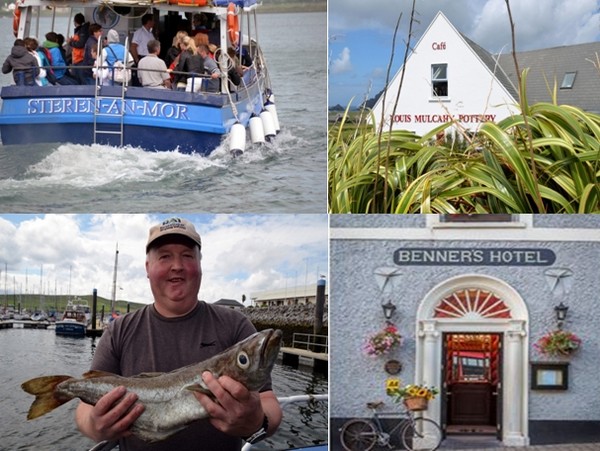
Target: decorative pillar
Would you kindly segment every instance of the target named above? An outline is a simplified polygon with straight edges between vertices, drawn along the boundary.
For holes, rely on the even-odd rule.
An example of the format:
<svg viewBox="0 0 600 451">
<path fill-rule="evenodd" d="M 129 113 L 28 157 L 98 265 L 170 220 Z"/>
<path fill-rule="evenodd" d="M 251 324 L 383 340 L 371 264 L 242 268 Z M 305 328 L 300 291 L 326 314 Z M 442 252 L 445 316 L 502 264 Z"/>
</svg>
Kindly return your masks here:
<svg viewBox="0 0 600 451">
<path fill-rule="evenodd" d="M 527 427 L 527 406 L 527 382 L 525 376 L 526 365 L 524 361 L 525 353 L 526 334 L 522 323 L 519 321 L 510 323 L 509 329 L 506 333 L 503 377 L 503 445 L 508 446 L 528 446 Z"/>
<path fill-rule="evenodd" d="M 422 372 L 417 373 L 415 383 L 430 386 L 434 386 L 440 389 L 441 387 L 440 375 L 441 371 L 441 332 L 436 329 L 436 321 L 423 320 L 418 334 L 419 338 L 422 342 L 422 361 L 419 366 Z M 429 402 L 428 410 L 422 412 L 423 417 L 429 418 L 439 424 L 441 408 L 440 395 Z M 425 432 L 424 443 L 420 443 L 419 446 L 428 447 L 428 432 L 426 428 Z"/>
</svg>

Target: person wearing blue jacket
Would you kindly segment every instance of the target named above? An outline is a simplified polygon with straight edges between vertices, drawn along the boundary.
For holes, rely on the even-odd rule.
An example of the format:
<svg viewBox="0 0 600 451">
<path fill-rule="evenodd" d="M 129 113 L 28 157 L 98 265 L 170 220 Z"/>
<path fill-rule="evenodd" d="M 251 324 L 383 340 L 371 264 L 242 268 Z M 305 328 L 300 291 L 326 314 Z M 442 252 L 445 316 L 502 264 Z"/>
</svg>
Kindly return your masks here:
<svg viewBox="0 0 600 451">
<path fill-rule="evenodd" d="M 64 59 L 63 53 L 58 42 L 58 35 L 54 32 L 48 32 L 45 36 L 46 40 L 43 43 L 43 47 L 49 51 L 51 57 L 54 74 L 56 78 L 56 83 L 62 85 L 72 85 L 77 84 L 77 80 L 70 76 L 65 66 L 67 65 Z"/>
</svg>

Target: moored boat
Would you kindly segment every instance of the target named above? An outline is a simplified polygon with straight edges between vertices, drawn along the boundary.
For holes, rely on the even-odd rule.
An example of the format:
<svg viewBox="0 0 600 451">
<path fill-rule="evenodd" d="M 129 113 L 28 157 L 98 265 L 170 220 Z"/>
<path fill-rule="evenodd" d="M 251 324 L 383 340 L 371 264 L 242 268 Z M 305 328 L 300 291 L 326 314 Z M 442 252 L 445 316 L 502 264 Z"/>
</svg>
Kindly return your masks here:
<svg viewBox="0 0 600 451">
<path fill-rule="evenodd" d="M 65 311 L 61 319 L 55 323 L 55 331 L 56 335 L 72 336 L 81 337 L 85 337 L 87 328 L 90 321 L 90 311 L 89 306 L 81 301 L 74 303 L 73 301 L 69 300 Z"/>
<path fill-rule="evenodd" d="M 101 25 L 103 36 L 111 29 L 116 30 L 127 47 L 135 30 L 141 27 L 141 17 L 147 13 L 153 14 L 163 54 L 170 48 L 173 36 L 198 13 L 214 19 L 210 39 L 217 40 L 214 56 L 221 72 L 218 92 L 208 92 L 206 76 L 192 77 L 201 88 L 191 86 L 189 92 L 134 86 L 126 80 L 121 84 L 103 85 L 98 78 L 92 85 L 3 86 L 1 93 L 0 132 L 3 145 L 22 145 L 47 142 L 68 142 L 87 145 L 96 143 L 117 146 L 129 145 L 152 151 L 178 150 L 182 152 L 208 154 L 222 143 L 224 137 L 228 137 L 229 149 L 236 154 L 245 151 L 246 142 L 263 143 L 274 136 L 279 127 L 267 66 L 257 40 L 256 0 L 87 0 L 28 0 L 17 4 L 14 23 L 16 35 L 21 38 L 33 35 L 39 28 L 35 21 L 45 9 L 67 8 L 72 13 L 82 11 L 86 19 Z M 243 55 L 247 65 L 237 87 L 228 79 L 228 71 Z M 235 57 L 227 55 L 229 47 L 238 52 Z M 41 36 L 50 31 L 62 32 L 61 30 L 39 30 Z"/>
</svg>

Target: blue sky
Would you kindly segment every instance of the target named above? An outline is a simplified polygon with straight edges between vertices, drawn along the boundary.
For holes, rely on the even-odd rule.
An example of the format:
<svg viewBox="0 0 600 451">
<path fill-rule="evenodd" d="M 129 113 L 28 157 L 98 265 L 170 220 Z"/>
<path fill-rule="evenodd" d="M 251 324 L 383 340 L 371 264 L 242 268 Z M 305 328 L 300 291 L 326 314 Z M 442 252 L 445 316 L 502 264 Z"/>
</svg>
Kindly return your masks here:
<svg viewBox="0 0 600 451">
<path fill-rule="evenodd" d="M 354 96 L 353 105 L 361 103 L 366 97 L 371 98 L 383 89 L 390 60 L 393 32 L 400 13 L 402 17 L 396 42 L 394 59 L 391 69 L 390 78 L 398 71 L 402 63 L 412 2 L 407 0 L 329 0 L 329 37 L 328 63 L 329 67 L 329 106 L 340 104 L 345 107 Z M 600 0 L 546 0 L 542 1 L 526 0 L 512 0 L 511 7 L 516 29 L 517 50 L 528 50 L 581 43 L 600 41 Z M 510 51 L 510 29 L 505 0 L 416 0 L 417 22 L 414 26 L 412 43 L 416 43 L 440 9 L 461 33 L 465 34 L 490 52 Z"/>
<path fill-rule="evenodd" d="M 18 292 L 39 293 L 40 281 L 45 294 L 69 295 L 69 277 L 71 295 L 87 295 L 96 287 L 99 296 L 111 298 L 115 250 L 118 242 L 119 258 L 117 285 L 119 289 L 116 297 L 149 304 L 152 300 L 145 270 L 145 246 L 149 227 L 174 215 L 137 215 L 0 215 L 0 303 L 6 288 L 9 293 Z M 328 244 L 327 215 L 184 215 L 180 216 L 193 222 L 202 237 L 203 245 L 203 277 L 200 298 L 209 302 L 225 298 L 240 300 L 243 293 L 249 300 L 252 293 L 314 284 L 321 274 L 328 274 Z"/>
</svg>

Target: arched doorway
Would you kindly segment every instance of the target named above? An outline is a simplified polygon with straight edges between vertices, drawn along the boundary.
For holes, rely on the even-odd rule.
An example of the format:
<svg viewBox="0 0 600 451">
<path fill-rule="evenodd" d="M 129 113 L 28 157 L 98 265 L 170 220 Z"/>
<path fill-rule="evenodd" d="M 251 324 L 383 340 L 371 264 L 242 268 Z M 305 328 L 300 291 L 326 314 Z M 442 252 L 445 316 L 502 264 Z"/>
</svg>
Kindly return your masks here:
<svg viewBox="0 0 600 451">
<path fill-rule="evenodd" d="M 415 382 L 444 388 L 448 370 L 448 356 L 444 349 L 444 343 L 462 337 L 489 337 L 484 339 L 503 343 L 501 355 L 497 356 L 495 386 L 500 392 L 495 407 L 498 417 L 492 417 L 497 424 L 500 438 L 505 446 L 525 446 L 529 444 L 528 429 L 528 392 L 527 385 L 528 363 L 528 313 L 525 303 L 516 290 L 502 280 L 485 275 L 474 274 L 453 277 L 434 287 L 424 298 L 417 310 Z M 448 407 L 444 392 L 432 401 L 425 415 L 447 427 Z M 491 345 L 490 352 L 499 348 Z"/>
</svg>

